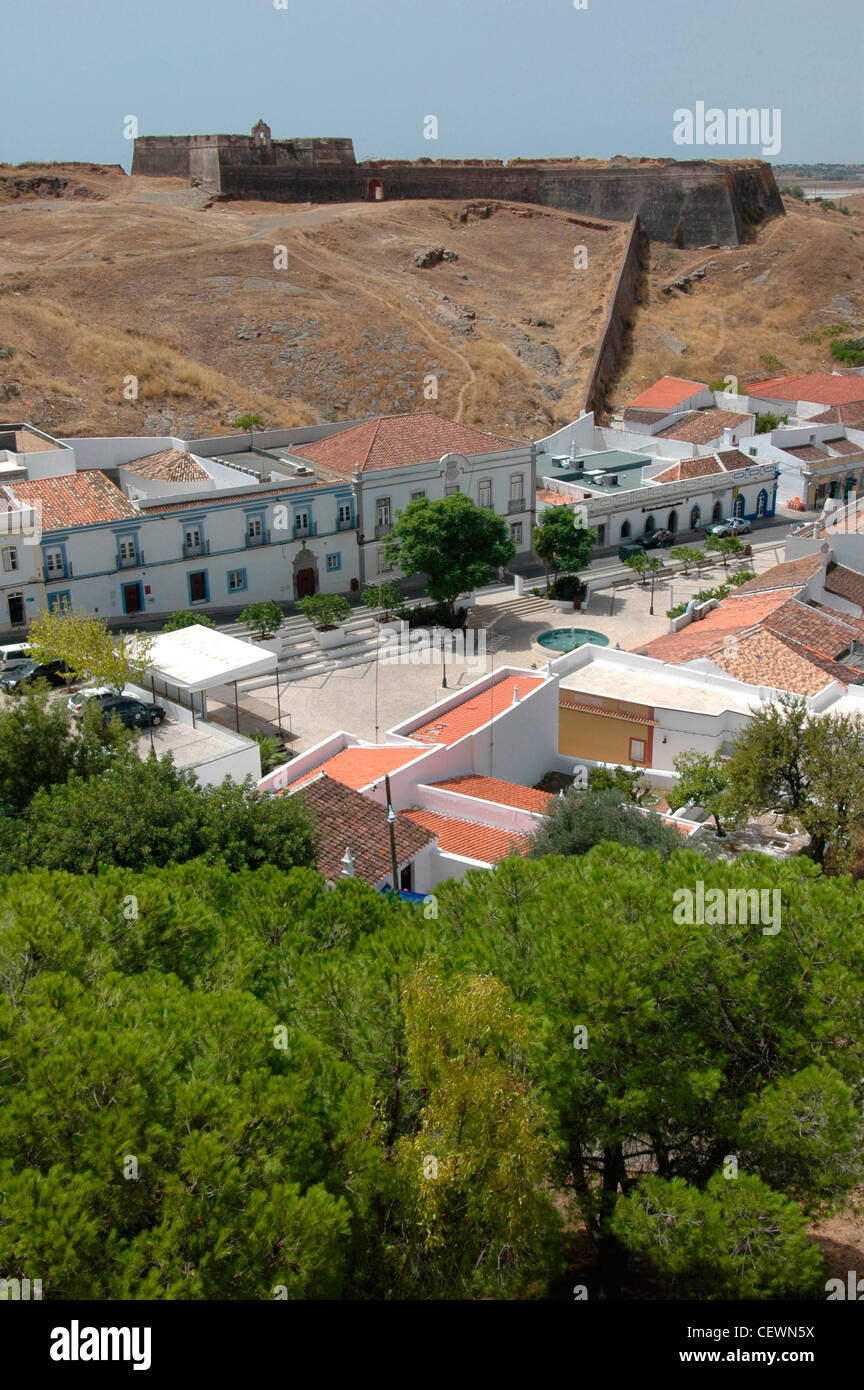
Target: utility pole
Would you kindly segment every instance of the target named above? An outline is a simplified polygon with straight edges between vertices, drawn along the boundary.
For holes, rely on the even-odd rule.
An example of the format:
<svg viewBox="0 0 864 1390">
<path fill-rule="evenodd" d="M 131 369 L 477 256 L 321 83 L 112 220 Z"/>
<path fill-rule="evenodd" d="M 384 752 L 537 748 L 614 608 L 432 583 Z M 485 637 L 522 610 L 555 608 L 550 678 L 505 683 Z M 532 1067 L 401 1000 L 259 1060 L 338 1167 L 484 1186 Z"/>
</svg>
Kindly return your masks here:
<svg viewBox="0 0 864 1390">
<path fill-rule="evenodd" d="M 393 895 L 395 899 L 399 891 L 395 836 L 395 826 L 396 816 L 392 806 L 389 774 L 385 774 L 385 785 L 387 801 L 390 850 Z"/>
</svg>

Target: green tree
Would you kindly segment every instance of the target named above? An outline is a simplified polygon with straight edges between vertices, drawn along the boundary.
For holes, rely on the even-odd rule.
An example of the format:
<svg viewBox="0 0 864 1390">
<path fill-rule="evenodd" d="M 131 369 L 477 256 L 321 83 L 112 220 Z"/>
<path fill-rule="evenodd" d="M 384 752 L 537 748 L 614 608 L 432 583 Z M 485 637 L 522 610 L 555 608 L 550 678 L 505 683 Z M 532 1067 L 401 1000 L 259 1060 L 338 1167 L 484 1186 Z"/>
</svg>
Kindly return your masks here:
<svg viewBox="0 0 864 1390">
<path fill-rule="evenodd" d="M 121 727 L 102 730 L 98 710 L 86 708 L 80 725 L 74 725 L 60 702 L 47 702 L 36 690 L 22 692 L 21 698 L 0 709 L 0 815 L 16 816 L 23 812 L 37 792 L 65 782 L 73 772 L 83 777 L 96 777 L 127 754 L 135 735 Z"/>
<path fill-rule="evenodd" d="M 568 506 L 554 506 L 546 509 L 540 522 L 535 526 L 532 543 L 534 552 L 543 562 L 547 591 L 549 590 L 549 571 L 551 567 L 554 587 L 560 573 L 576 572 L 589 562 L 597 536 L 596 530 L 576 525 L 579 519 Z"/>
<path fill-rule="evenodd" d="M 216 787 L 200 788 L 192 771 L 175 768 L 170 760 L 150 756 L 145 762 L 138 758 L 112 765 L 96 780 L 71 773 L 68 780 L 37 792 L 30 802 L 23 825 L 23 843 L 17 846 L 21 864 L 80 873 L 92 872 L 102 863 L 137 869 L 202 858 L 235 870 L 269 864 L 284 868 L 316 862 L 316 839 L 309 815 L 302 801 L 292 797 L 261 798 L 253 794 L 251 783 L 235 784 L 229 779 Z"/>
<path fill-rule="evenodd" d="M 669 552 L 670 558 L 678 560 L 682 563 L 683 573 L 686 575 L 691 567 L 699 563 L 702 557 L 702 552 L 696 548 L 684 545 L 672 547 Z"/>
<path fill-rule="evenodd" d="M 163 631 L 167 632 L 179 630 L 195 625 L 199 625 L 210 628 L 216 628 L 215 622 L 205 614 L 184 610 L 177 610 L 163 625 Z"/>
<path fill-rule="evenodd" d="M 662 857 L 667 857 L 682 844 L 680 833 L 665 823 L 661 816 L 641 810 L 635 805 L 622 802 L 622 793 L 630 799 L 631 793 L 615 785 L 615 789 L 572 791 L 557 800 L 532 838 L 531 851 L 532 858 L 547 855 L 581 855 L 595 845 L 605 842 L 656 850 Z"/>
<path fill-rule="evenodd" d="M 726 833 L 720 817 L 726 817 L 729 785 L 729 779 L 724 761 L 716 754 L 711 756 L 688 750 L 676 756 L 672 761 L 679 779 L 668 795 L 668 801 L 671 809 L 675 810 L 692 804 L 701 807 L 713 818 L 717 835 L 722 837 Z"/>
<path fill-rule="evenodd" d="M 398 1141 L 393 1155 L 395 1208 L 391 1234 L 395 1297 L 469 1297 L 481 1294 L 503 1297 L 524 1291 L 530 1281 L 550 1279 L 558 1220 L 543 1181 L 553 1158 L 542 1110 L 524 1069 L 526 1030 L 501 982 L 489 977 L 444 981 L 431 964 L 423 964 L 409 982 L 405 992 L 406 1064 L 423 1100 L 415 1130 Z"/>
<path fill-rule="evenodd" d="M 276 600 L 255 602 L 247 606 L 239 616 L 239 621 L 246 627 L 249 632 L 258 633 L 262 639 L 272 636 L 280 629 L 284 617 L 280 604 Z"/>
<path fill-rule="evenodd" d="M 516 546 L 508 537 L 506 520 L 477 506 L 463 494 L 455 494 L 432 502 L 422 498 L 411 502 L 398 517 L 384 545 L 386 561 L 407 575 L 422 574 L 426 577 L 428 594 L 436 602 L 444 604 L 451 616 L 458 595 L 490 582 L 497 568 L 506 564 L 515 554 Z"/>
<path fill-rule="evenodd" d="M 623 563 L 636 574 L 640 576 L 643 585 L 645 582 L 645 575 L 648 568 L 648 556 L 643 550 L 627 557 Z"/>
<path fill-rule="evenodd" d="M 383 610 L 383 621 L 389 622 L 392 616 L 393 611 L 399 608 L 402 603 L 402 593 L 398 586 L 390 581 L 368 586 L 363 590 L 362 597 L 363 604 L 370 608 Z"/>
<path fill-rule="evenodd" d="M 232 422 L 233 428 L 248 432 L 251 449 L 253 442 L 253 434 L 255 429 L 263 429 L 263 421 L 259 414 L 246 413 L 238 416 Z"/>
<path fill-rule="evenodd" d="M 808 706 L 802 697 L 784 696 L 757 709 L 745 729 L 736 736 L 732 753 L 725 767 L 729 790 L 729 806 L 738 818 L 780 808 L 791 818 L 798 818 L 806 806 L 809 792 L 809 776 L 806 761 Z"/>
<path fill-rule="evenodd" d="M 320 629 L 331 628 L 346 620 L 351 615 L 351 606 L 347 598 L 341 595 L 322 593 L 318 593 L 298 601 L 297 608 L 316 627 Z"/>
<path fill-rule="evenodd" d="M 632 1251 L 648 1257 L 662 1280 L 668 1297 L 694 1299 L 765 1299 L 814 1298 L 824 1294 L 825 1265 L 819 1253 L 808 1239 L 806 1219 L 797 1205 L 772 1190 L 757 1177 L 742 1173 L 732 1181 L 717 1173 L 702 1191 L 677 1177 L 667 1181 L 651 1175 L 617 1204 L 611 1224 L 616 1236 Z"/>
<path fill-rule="evenodd" d="M 142 680 L 150 664 L 153 639 L 139 632 L 117 638 L 113 637 L 104 620 L 94 615 L 64 607 L 52 611 L 42 610 L 33 621 L 28 637 L 28 644 L 36 661 L 62 660 L 68 668 L 67 682 L 86 681 L 120 690 L 131 680 Z"/>
</svg>

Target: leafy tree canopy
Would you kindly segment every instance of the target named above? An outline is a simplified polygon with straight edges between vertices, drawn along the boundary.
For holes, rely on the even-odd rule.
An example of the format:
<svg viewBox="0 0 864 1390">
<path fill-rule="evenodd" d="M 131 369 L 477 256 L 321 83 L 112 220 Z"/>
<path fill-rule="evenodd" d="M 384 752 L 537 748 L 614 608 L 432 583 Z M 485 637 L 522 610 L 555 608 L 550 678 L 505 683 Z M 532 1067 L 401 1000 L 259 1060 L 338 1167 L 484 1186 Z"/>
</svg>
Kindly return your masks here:
<svg viewBox="0 0 864 1390">
<path fill-rule="evenodd" d="M 422 574 L 426 577 L 428 594 L 434 601 L 446 604 L 451 614 L 458 595 L 489 583 L 498 568 L 506 564 L 515 555 L 516 545 L 509 539 L 506 520 L 477 506 L 463 493 L 437 500 L 419 499 L 410 503 L 398 517 L 384 545 L 387 563 L 407 575 Z"/>
</svg>

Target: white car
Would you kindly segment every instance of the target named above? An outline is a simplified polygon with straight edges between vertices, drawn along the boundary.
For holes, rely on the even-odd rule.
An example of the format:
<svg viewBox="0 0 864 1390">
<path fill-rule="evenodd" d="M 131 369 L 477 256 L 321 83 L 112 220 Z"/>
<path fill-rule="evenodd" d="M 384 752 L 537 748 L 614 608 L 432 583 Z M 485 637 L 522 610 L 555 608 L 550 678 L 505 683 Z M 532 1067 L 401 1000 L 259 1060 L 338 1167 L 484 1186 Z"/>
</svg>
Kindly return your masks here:
<svg viewBox="0 0 864 1390">
<path fill-rule="evenodd" d="M 0 674 L 6 674 L 32 660 L 26 643 L 19 642 L 13 644 L 0 646 Z"/>
<path fill-rule="evenodd" d="M 67 707 L 71 713 L 77 715 L 81 714 L 86 704 L 92 700 L 112 696 L 119 697 L 122 693 L 111 687 L 102 686 L 84 687 L 71 695 L 67 702 Z"/>
<path fill-rule="evenodd" d="M 749 520 L 739 517 L 725 519 L 718 523 L 710 525 L 706 528 L 707 533 L 720 538 L 751 533 L 751 526 Z"/>
</svg>

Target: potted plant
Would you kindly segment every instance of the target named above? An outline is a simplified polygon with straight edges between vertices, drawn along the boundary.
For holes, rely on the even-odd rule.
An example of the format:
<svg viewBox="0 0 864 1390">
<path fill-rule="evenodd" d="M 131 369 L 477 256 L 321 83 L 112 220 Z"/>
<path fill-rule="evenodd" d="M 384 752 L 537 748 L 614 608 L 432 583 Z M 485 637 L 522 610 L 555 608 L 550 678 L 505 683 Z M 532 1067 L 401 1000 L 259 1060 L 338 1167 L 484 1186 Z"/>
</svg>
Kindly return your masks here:
<svg viewBox="0 0 864 1390">
<path fill-rule="evenodd" d="M 347 599 L 341 595 L 318 593 L 297 602 L 297 609 L 313 624 L 318 645 L 325 649 L 343 644 L 346 638 L 341 625 L 351 612 L 351 606 Z"/>
<path fill-rule="evenodd" d="M 283 620 L 283 614 L 280 604 L 273 600 L 250 603 L 239 615 L 239 620 L 246 628 L 252 636 L 253 640 L 264 641 L 272 637 L 278 632 Z"/>
<path fill-rule="evenodd" d="M 587 584 L 575 574 L 566 574 L 558 577 L 549 590 L 549 598 L 553 605 L 560 611 L 581 611 L 582 602 L 587 590 Z"/>
</svg>

